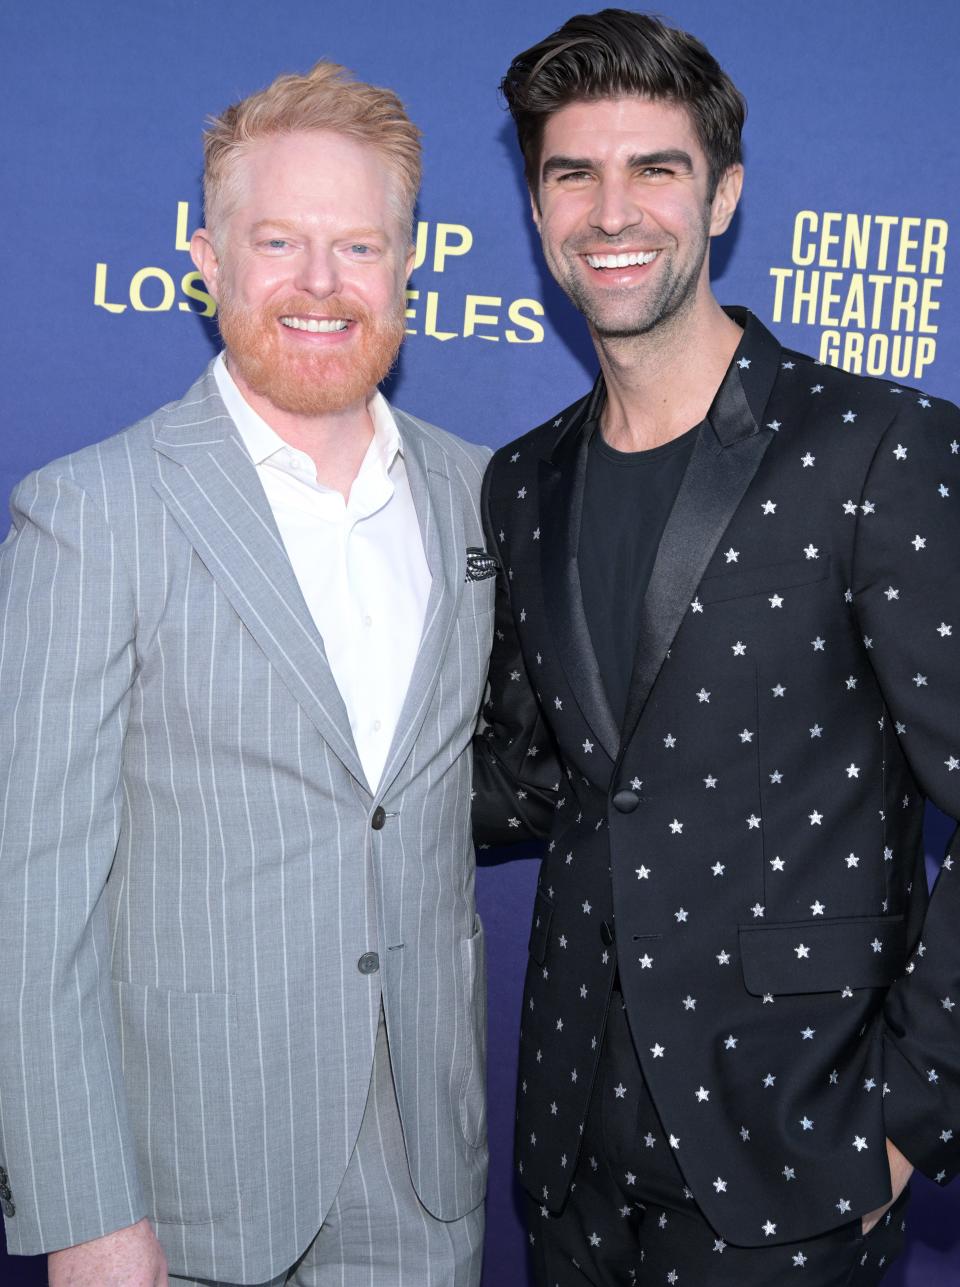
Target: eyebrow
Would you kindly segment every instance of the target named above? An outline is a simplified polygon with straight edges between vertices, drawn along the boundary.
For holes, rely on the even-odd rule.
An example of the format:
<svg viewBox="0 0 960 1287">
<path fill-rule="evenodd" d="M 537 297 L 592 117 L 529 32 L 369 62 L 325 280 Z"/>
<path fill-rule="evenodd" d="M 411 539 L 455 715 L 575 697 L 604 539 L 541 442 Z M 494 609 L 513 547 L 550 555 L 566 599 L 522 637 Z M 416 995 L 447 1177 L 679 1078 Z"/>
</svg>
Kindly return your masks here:
<svg viewBox="0 0 960 1287">
<path fill-rule="evenodd" d="M 692 172 L 693 164 L 691 157 L 686 151 L 679 149 L 666 149 L 655 152 L 631 155 L 628 160 L 629 168 L 640 169 L 652 166 L 670 165 Z M 594 171 L 602 168 L 602 164 L 590 158 L 579 158 L 560 155 L 553 155 L 543 163 L 540 180 L 544 180 L 554 173 L 581 170 Z"/>
<path fill-rule="evenodd" d="M 256 234 L 268 229 L 289 232 L 296 231 L 296 225 L 291 221 L 280 219 L 272 219 L 268 218 L 259 220 L 252 226 L 251 233 Z"/>
<path fill-rule="evenodd" d="M 285 234 L 297 234 L 300 230 L 300 226 L 294 221 L 279 218 L 275 219 L 268 218 L 257 221 L 250 229 L 250 235 L 255 236 L 267 231 Z M 354 238 L 367 238 L 372 239 L 386 236 L 385 229 L 371 225 L 354 227 L 341 234 L 339 240 Z"/>
</svg>

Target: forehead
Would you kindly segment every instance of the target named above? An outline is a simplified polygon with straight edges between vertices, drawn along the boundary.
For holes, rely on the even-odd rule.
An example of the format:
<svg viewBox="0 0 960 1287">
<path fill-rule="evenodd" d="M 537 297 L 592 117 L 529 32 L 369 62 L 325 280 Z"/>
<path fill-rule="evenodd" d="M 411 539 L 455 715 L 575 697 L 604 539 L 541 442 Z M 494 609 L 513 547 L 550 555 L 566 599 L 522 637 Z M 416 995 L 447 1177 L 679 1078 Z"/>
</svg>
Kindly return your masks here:
<svg viewBox="0 0 960 1287">
<path fill-rule="evenodd" d="M 381 153 L 371 145 L 334 131 L 300 131 L 259 139 L 242 150 L 234 160 L 230 178 L 235 213 L 256 220 L 272 218 L 351 219 L 361 217 L 364 222 L 384 222 L 391 218 L 396 198 L 396 178 Z"/>
<path fill-rule="evenodd" d="M 541 151 L 541 164 L 551 156 L 605 159 L 676 149 L 687 151 L 695 163 L 706 159 L 687 106 L 664 100 L 630 96 L 573 102 L 553 113 L 545 123 Z"/>
</svg>

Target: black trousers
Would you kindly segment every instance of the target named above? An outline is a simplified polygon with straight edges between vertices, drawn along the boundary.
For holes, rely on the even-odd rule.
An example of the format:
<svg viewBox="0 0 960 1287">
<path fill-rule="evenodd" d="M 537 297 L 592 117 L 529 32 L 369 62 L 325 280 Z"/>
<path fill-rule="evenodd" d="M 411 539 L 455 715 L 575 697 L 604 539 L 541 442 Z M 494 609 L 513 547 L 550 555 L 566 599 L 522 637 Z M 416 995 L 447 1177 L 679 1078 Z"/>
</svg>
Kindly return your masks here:
<svg viewBox="0 0 960 1287">
<path fill-rule="evenodd" d="M 776 1287 L 795 1281 L 799 1287 L 876 1287 L 903 1246 L 906 1191 L 868 1236 L 861 1233 L 861 1217 L 817 1237 L 790 1244 L 751 1248 L 726 1243 L 708 1224 L 687 1188 L 646 1087 L 633 1045 L 621 996 L 614 992 L 580 1156 L 571 1191 L 564 1209 L 554 1216 L 528 1198 L 527 1211 L 532 1266 L 538 1287 L 649 1287 Z M 622 1101 L 626 1097 L 639 1108 L 629 1130 L 623 1131 Z"/>
</svg>

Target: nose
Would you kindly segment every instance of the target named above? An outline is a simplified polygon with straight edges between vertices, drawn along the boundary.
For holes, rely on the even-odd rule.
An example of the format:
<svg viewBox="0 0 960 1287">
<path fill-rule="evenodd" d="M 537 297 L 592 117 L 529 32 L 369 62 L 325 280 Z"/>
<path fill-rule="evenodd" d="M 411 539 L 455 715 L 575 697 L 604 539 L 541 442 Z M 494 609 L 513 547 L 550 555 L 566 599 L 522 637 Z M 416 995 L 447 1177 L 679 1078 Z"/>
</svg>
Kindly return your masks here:
<svg viewBox="0 0 960 1287">
<path fill-rule="evenodd" d="M 606 174 L 596 184 L 594 205 L 591 214 L 591 222 L 596 229 L 609 236 L 614 236 L 641 222 L 643 217 L 630 183 L 623 176 Z"/>
<path fill-rule="evenodd" d="M 331 249 L 317 245 L 310 245 L 304 249 L 298 260 L 295 281 L 296 288 L 321 300 L 338 292 L 340 281 L 337 259 Z"/>
</svg>

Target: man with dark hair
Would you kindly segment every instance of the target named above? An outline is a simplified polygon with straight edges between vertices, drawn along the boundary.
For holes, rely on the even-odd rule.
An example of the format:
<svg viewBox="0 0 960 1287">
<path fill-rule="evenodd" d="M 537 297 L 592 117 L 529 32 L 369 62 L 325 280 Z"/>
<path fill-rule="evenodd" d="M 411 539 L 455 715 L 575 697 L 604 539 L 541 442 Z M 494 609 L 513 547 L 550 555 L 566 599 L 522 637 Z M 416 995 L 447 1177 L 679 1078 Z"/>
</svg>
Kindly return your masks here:
<svg viewBox="0 0 960 1287">
<path fill-rule="evenodd" d="M 901 387 L 853 377 L 786 350 L 746 310 L 721 308 L 709 288 L 709 240 L 729 228 L 740 194 L 743 97 L 700 42 L 645 15 L 608 10 L 578 17 L 514 60 L 502 85 L 523 149 L 534 215 L 550 270 L 586 319 L 602 368 L 592 393 L 495 455 L 484 484 L 486 542 L 501 564 L 488 727 L 476 753 L 476 832 L 491 843 L 530 833 L 550 836 L 536 897 L 522 1025 L 517 1150 L 538 1283 L 546 1287 L 640 1282 L 746 1287 L 797 1278 L 808 1286 L 876 1284 L 899 1248 L 912 1166 L 943 1182 L 957 1170 L 960 1092 L 958 892 L 951 854 L 929 899 L 920 836 L 925 799 L 960 815 L 960 744 L 956 674 L 960 613 L 960 417 L 954 407 Z"/>
</svg>

